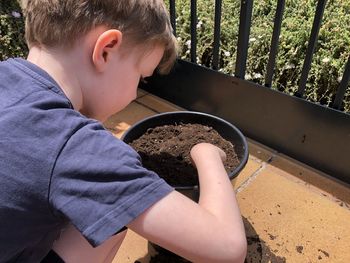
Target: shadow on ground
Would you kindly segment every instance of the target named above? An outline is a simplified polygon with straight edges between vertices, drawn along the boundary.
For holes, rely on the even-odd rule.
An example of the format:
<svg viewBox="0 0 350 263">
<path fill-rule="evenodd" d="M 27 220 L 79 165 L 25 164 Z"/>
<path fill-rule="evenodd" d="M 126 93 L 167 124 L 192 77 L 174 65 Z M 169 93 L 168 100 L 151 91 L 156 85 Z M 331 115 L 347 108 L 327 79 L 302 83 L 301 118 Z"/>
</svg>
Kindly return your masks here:
<svg viewBox="0 0 350 263">
<path fill-rule="evenodd" d="M 286 259 L 283 257 L 278 256 L 274 254 L 274 253 L 265 242 L 265 241 L 261 239 L 253 227 L 247 219 L 243 217 L 243 220 L 247 237 L 248 249 L 247 253 L 247 257 L 245 261 L 245 263 L 285 263 Z"/>
<path fill-rule="evenodd" d="M 286 263 L 286 258 L 277 256 L 259 236 L 256 232 L 254 228 L 247 219 L 243 217 L 243 220 L 247 237 L 248 249 L 247 253 L 247 257 L 244 263 Z M 142 258 L 138 259 L 135 263 L 186 263 L 190 262 L 168 251 L 156 245 L 149 243 L 149 254 Z M 156 251 L 156 253 L 152 252 Z"/>
</svg>

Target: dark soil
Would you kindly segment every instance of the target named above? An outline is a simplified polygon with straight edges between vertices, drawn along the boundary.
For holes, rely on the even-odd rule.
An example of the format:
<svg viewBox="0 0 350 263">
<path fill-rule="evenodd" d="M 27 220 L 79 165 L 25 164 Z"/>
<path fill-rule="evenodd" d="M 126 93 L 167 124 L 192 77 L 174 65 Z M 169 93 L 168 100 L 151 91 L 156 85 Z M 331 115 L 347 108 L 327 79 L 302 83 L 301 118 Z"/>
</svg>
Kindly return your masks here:
<svg viewBox="0 0 350 263">
<path fill-rule="evenodd" d="M 228 173 L 235 169 L 238 165 L 239 161 L 234 149 L 234 145 L 220 136 L 216 130 L 210 127 L 199 124 L 180 124 L 176 125 L 166 125 L 148 129 L 146 133 L 139 138 L 130 143 L 130 144 L 141 156 L 144 167 L 154 171 L 161 177 L 167 181 L 171 186 L 189 186 L 198 185 L 198 179 L 196 170 L 191 161 L 190 156 L 190 149 L 196 144 L 203 142 L 210 143 L 219 147 L 226 153 L 227 158 L 224 164 L 225 168 Z"/>
<path fill-rule="evenodd" d="M 303 246 L 296 246 L 296 249 L 298 253 L 302 253 L 303 249 Z"/>
</svg>

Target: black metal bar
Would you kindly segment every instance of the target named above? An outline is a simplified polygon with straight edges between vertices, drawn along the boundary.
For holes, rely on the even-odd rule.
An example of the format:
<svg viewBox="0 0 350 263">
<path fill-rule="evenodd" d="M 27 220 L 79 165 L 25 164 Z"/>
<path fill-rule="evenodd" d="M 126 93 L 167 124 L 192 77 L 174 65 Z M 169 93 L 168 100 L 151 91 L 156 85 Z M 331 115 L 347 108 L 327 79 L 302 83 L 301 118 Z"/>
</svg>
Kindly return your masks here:
<svg viewBox="0 0 350 263">
<path fill-rule="evenodd" d="M 317 6 L 315 15 L 312 29 L 310 37 L 306 56 L 304 62 L 300 80 L 299 83 L 298 91 L 296 92 L 295 96 L 299 97 L 303 97 L 309 72 L 310 71 L 313 54 L 316 46 L 320 27 L 322 22 L 322 19 L 326 3 L 326 0 L 319 0 Z"/>
<path fill-rule="evenodd" d="M 237 54 L 235 70 L 235 76 L 239 78 L 244 79 L 246 68 L 246 64 L 248 52 L 249 38 L 250 33 L 251 21 L 253 5 L 253 0 L 241 0 L 240 20 L 239 29 L 238 43 L 237 48 Z"/>
<path fill-rule="evenodd" d="M 349 56 L 345 69 L 343 76 L 341 81 L 337 92 L 336 97 L 332 106 L 332 107 L 336 109 L 340 109 L 342 105 L 343 100 L 345 95 L 346 90 L 350 80 L 350 56 Z"/>
<path fill-rule="evenodd" d="M 173 30 L 173 33 L 176 37 L 176 13 L 175 4 L 175 0 L 169 0 L 170 14 L 170 19 Z"/>
<path fill-rule="evenodd" d="M 271 47 L 269 56 L 269 60 L 267 66 L 267 70 L 265 78 L 265 86 L 267 87 L 271 87 L 272 83 L 274 70 L 276 61 L 276 57 L 278 52 L 279 39 L 284 10 L 285 6 L 285 0 L 278 0 L 278 2 L 275 16 L 273 33 L 271 43 Z"/>
<path fill-rule="evenodd" d="M 191 0 L 191 62 L 195 63 L 197 62 L 196 60 L 197 52 L 196 50 L 197 42 L 197 1 L 195 0 Z"/>
<path fill-rule="evenodd" d="M 214 35 L 213 54 L 213 69 L 216 70 L 218 69 L 219 61 L 219 57 L 220 41 L 221 21 L 222 4 L 222 0 L 216 0 L 215 3 L 215 16 L 214 31 Z"/>
</svg>

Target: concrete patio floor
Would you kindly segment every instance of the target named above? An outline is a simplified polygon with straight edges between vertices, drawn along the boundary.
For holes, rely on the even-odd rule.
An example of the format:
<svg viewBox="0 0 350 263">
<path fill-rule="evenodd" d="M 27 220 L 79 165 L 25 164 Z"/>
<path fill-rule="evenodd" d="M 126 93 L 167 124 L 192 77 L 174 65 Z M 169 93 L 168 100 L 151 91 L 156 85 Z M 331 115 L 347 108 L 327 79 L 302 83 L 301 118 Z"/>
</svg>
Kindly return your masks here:
<svg viewBox="0 0 350 263">
<path fill-rule="evenodd" d="M 339 262 L 346 263 L 350 261 L 350 187 L 322 173 L 249 139 L 248 140 L 250 153 L 248 163 L 239 176 L 231 182 L 236 192 L 246 229 L 248 248 L 247 262 L 308 262 Z M 111 131 L 116 137 L 120 138 L 124 131 L 134 123 L 146 117 L 162 112 L 184 110 L 179 107 L 143 91 L 139 91 L 138 98 L 125 109 L 105 122 L 105 127 Z M 156 253 L 144 238 L 129 230 L 126 238 L 113 262 L 130 263 L 139 262 L 143 263 L 150 262 L 150 257 Z"/>
</svg>

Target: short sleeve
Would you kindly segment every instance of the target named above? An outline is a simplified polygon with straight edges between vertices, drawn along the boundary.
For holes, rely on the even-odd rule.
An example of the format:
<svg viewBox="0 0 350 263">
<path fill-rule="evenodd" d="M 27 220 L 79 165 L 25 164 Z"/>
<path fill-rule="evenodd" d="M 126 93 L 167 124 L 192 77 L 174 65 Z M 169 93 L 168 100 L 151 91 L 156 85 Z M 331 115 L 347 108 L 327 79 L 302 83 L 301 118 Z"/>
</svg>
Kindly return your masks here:
<svg viewBox="0 0 350 263">
<path fill-rule="evenodd" d="M 85 237 L 93 246 L 97 246 L 120 230 L 148 208 L 173 190 L 166 182 L 153 172 L 142 167 L 139 155 L 128 145 L 116 138 L 99 123 L 89 123 L 75 132 L 66 143 L 57 158 L 52 174 L 50 186 L 49 201 L 54 211 L 66 217 Z"/>
</svg>

